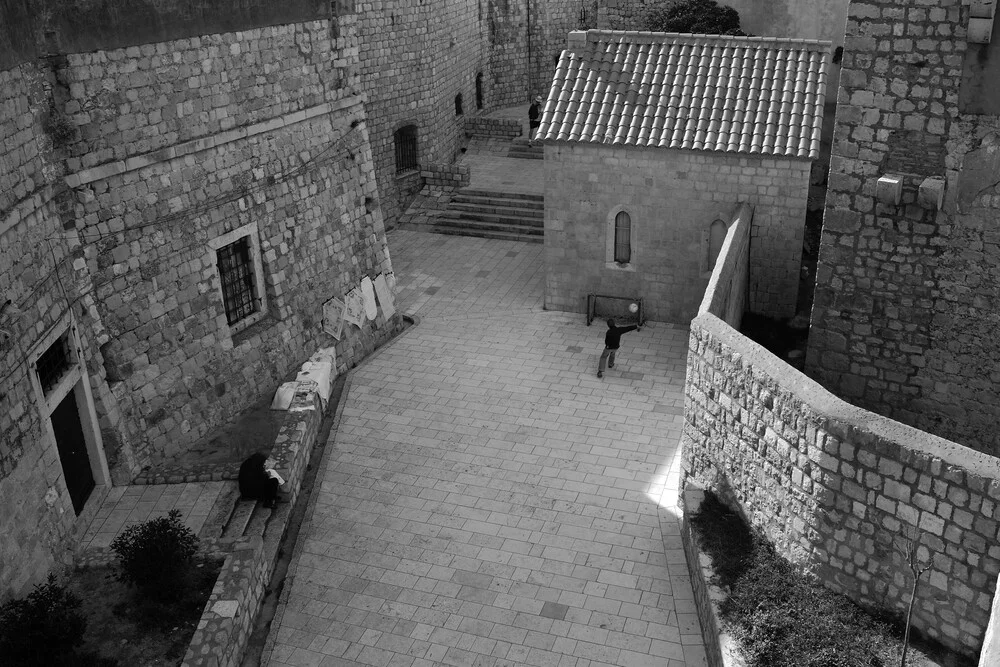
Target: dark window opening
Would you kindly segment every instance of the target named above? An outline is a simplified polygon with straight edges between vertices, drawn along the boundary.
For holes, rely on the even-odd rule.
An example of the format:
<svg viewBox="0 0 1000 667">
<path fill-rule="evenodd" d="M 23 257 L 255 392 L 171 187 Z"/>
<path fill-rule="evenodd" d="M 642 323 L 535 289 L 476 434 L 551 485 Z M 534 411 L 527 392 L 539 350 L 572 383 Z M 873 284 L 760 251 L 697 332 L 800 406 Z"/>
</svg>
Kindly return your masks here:
<svg viewBox="0 0 1000 667">
<path fill-rule="evenodd" d="M 628 264 L 631 259 L 631 225 L 630 216 L 623 211 L 616 214 L 614 234 L 615 234 L 614 261 L 620 264 Z"/>
<path fill-rule="evenodd" d="M 418 168 L 417 153 L 417 128 L 414 124 L 399 129 L 394 134 L 395 154 L 396 172 L 401 173 Z"/>
<path fill-rule="evenodd" d="M 59 381 L 71 368 L 72 362 L 67 341 L 65 336 L 60 336 L 39 358 L 36 364 L 36 371 L 44 394 L 48 395 L 53 388 L 57 385 Z"/>
<path fill-rule="evenodd" d="M 455 115 L 459 116 L 463 114 L 463 105 L 462 94 L 455 95 Z"/>
<path fill-rule="evenodd" d="M 482 110 L 484 105 L 483 80 L 483 75 L 481 72 L 476 74 L 476 102 L 477 110 Z"/>
<path fill-rule="evenodd" d="M 843 54 L 843 46 L 838 46 L 835 50 L 832 59 L 832 64 L 840 64 L 842 60 Z"/>
<path fill-rule="evenodd" d="M 232 325 L 259 311 L 253 263 L 251 256 L 249 237 L 243 237 L 235 242 L 217 250 L 218 266 L 222 286 L 223 298 L 228 324 Z"/>
</svg>

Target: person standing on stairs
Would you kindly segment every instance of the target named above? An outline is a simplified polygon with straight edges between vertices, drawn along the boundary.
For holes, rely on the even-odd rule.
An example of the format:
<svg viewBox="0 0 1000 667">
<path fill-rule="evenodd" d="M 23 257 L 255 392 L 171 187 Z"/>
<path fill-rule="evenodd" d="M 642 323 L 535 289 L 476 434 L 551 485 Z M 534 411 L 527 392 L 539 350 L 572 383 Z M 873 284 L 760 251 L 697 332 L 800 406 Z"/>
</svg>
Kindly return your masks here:
<svg viewBox="0 0 1000 667">
<path fill-rule="evenodd" d="M 540 125 L 540 120 L 542 99 L 541 96 L 535 96 L 528 110 L 529 124 L 529 144 L 534 140 L 537 129 Z"/>
</svg>

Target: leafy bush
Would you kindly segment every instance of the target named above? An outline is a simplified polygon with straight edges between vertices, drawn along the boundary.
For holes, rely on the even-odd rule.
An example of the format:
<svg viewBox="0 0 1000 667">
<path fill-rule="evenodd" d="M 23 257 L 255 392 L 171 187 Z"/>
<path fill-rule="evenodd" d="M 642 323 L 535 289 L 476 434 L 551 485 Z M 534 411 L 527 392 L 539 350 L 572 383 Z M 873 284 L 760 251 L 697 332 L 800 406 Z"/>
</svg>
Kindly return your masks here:
<svg viewBox="0 0 1000 667">
<path fill-rule="evenodd" d="M 58 584 L 52 574 L 45 584 L 35 586 L 34 590 L 25 599 L 11 601 L 0 608 L 0 654 L 4 665 L 60 665 L 73 663 L 74 649 L 82 643 L 86 622 L 79 610 L 81 603 L 80 599 Z"/>
<path fill-rule="evenodd" d="M 654 8 L 647 14 L 646 29 L 657 32 L 715 34 L 741 36 L 746 34 L 740 29 L 740 18 L 738 12 L 731 7 L 719 5 L 715 0 L 683 0 L 669 5 Z"/>
<path fill-rule="evenodd" d="M 166 517 L 161 517 L 127 528 L 112 541 L 111 548 L 119 557 L 122 580 L 135 585 L 154 597 L 161 599 L 169 599 L 183 594 L 183 584 L 198 548 L 198 539 L 191 529 L 181 523 L 179 510 L 171 510 Z"/>
<path fill-rule="evenodd" d="M 843 596 L 833 593 L 780 557 L 762 535 L 752 532 L 739 517 L 713 495 L 708 493 L 700 509 L 693 519 L 703 549 L 711 556 L 718 584 L 727 590 L 728 595 L 721 605 L 721 617 L 741 644 L 747 667 L 876 667 L 889 664 L 898 653 L 898 646 L 888 625 L 870 615 Z"/>
</svg>

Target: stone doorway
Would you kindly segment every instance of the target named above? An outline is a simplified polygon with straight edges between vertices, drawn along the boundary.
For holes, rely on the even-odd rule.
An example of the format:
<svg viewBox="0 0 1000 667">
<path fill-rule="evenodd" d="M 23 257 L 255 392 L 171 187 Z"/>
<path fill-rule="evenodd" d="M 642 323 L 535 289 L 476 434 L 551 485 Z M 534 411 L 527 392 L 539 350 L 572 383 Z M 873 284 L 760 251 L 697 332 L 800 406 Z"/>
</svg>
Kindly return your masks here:
<svg viewBox="0 0 1000 667">
<path fill-rule="evenodd" d="M 70 392 L 57 406 L 50 417 L 65 480 L 75 513 L 79 515 L 96 484 L 94 478 L 79 410 L 74 392 Z"/>
</svg>

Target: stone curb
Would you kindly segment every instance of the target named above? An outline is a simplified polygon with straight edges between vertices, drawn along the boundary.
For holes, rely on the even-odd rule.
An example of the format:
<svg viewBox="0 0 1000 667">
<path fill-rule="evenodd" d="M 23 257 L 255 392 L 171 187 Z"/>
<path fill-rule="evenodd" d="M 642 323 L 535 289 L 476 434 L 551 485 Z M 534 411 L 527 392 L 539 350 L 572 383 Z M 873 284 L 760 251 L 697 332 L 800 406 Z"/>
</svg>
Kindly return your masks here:
<svg viewBox="0 0 1000 667">
<path fill-rule="evenodd" d="M 706 651 L 708 667 L 743 667 L 745 663 L 739 652 L 736 639 L 722 629 L 720 606 L 725 596 L 725 592 L 711 581 L 712 569 L 710 557 L 700 551 L 696 534 L 690 518 L 699 508 L 704 498 L 704 489 L 686 484 L 681 495 L 681 535 Z"/>
</svg>

